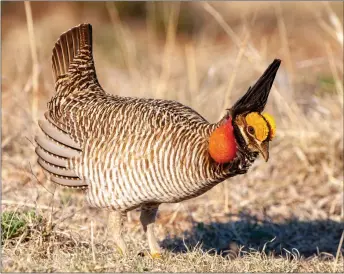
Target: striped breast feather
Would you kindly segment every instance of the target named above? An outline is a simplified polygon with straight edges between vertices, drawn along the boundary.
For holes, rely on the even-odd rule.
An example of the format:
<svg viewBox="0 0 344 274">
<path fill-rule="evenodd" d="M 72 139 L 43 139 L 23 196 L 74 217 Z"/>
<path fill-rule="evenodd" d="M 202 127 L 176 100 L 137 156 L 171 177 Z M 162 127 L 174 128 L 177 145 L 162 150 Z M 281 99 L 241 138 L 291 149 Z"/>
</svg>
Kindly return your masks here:
<svg viewBox="0 0 344 274">
<path fill-rule="evenodd" d="M 38 163 L 50 176 L 51 181 L 58 184 L 69 187 L 79 187 L 83 188 L 88 185 L 76 175 L 75 171 L 68 168 L 68 163 L 71 158 L 81 156 L 81 149 L 78 143 L 77 143 L 70 137 L 68 133 L 64 131 L 49 119 L 39 120 L 38 124 L 44 134 L 34 137 L 37 144 L 35 151 L 38 157 Z M 45 117 L 49 117 L 49 115 L 45 115 Z"/>
</svg>

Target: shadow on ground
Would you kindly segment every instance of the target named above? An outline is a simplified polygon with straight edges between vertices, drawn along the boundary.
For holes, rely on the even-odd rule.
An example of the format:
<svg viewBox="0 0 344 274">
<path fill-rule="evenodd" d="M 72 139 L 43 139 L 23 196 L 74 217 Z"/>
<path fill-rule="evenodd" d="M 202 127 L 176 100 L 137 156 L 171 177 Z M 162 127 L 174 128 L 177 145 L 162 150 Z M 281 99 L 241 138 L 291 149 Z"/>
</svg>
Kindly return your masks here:
<svg viewBox="0 0 344 274">
<path fill-rule="evenodd" d="M 258 221 L 249 216 L 238 221 L 223 223 L 214 222 L 207 224 L 200 222 L 195 222 L 191 230 L 185 232 L 181 235 L 173 237 L 169 236 L 164 239 L 161 244 L 165 249 L 175 253 L 182 253 L 200 246 L 203 251 L 217 254 L 237 256 L 239 253 L 252 250 L 265 251 L 266 254 L 287 256 L 293 254 L 297 256 L 306 258 L 315 255 L 321 256 L 326 258 L 335 256 L 337 251 L 341 236 L 344 229 L 344 223 L 331 220 L 300 221 L 296 219 L 289 220 L 283 223 L 274 223 L 270 221 Z M 343 255 L 343 247 L 341 250 Z"/>
</svg>

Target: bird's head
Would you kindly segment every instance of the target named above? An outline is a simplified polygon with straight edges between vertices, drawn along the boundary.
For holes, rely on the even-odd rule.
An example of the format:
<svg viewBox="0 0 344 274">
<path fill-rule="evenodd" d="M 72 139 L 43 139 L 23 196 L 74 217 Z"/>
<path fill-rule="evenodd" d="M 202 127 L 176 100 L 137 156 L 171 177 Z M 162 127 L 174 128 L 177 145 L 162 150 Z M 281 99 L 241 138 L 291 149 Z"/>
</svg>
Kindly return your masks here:
<svg viewBox="0 0 344 274">
<path fill-rule="evenodd" d="M 261 114 L 257 112 L 251 112 L 245 115 L 238 115 L 234 122 L 239 132 L 238 134 L 238 139 L 242 138 L 241 144 L 246 147 L 250 152 L 259 152 L 267 162 L 269 157 L 269 143 L 275 135 L 276 129 L 276 125 L 273 117 L 266 113 Z"/>
<path fill-rule="evenodd" d="M 238 147 L 250 153 L 259 152 L 267 162 L 269 158 L 269 142 L 274 138 L 276 130 L 276 125 L 273 117 L 266 113 L 262 113 L 265 107 L 276 74 L 281 62 L 280 60 L 275 59 L 259 79 L 254 86 L 249 88 L 245 95 L 238 100 L 229 111 L 227 115 L 221 121 L 218 126 L 211 135 L 209 141 L 209 152 L 211 157 L 218 163 L 226 163 L 232 161 L 236 156 Z"/>
</svg>

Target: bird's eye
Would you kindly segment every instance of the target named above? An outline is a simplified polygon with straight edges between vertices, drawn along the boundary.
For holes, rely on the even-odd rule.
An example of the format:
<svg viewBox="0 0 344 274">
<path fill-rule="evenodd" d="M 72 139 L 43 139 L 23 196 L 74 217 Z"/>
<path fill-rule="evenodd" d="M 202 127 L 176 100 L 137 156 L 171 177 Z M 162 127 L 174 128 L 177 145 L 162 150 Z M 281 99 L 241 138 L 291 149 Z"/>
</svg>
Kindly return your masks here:
<svg viewBox="0 0 344 274">
<path fill-rule="evenodd" d="M 247 129 L 248 131 L 252 136 L 255 132 L 255 131 L 254 127 L 250 126 L 249 125 Z"/>
</svg>

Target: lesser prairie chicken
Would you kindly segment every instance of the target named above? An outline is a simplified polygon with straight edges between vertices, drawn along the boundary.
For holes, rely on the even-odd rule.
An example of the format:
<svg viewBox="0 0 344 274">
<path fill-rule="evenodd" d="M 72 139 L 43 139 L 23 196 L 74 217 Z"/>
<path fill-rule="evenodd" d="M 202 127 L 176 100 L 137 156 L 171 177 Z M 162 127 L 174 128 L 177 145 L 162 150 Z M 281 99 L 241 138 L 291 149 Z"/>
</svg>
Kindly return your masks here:
<svg viewBox="0 0 344 274">
<path fill-rule="evenodd" d="M 128 251 L 122 237 L 122 226 L 124 214 L 128 211 L 137 208 L 141 209 L 140 221 L 147 236 L 151 254 L 154 256 L 160 254 L 161 250 L 154 235 L 153 228 L 158 207 L 162 203 L 170 203 L 182 201 L 200 195 L 229 177 L 245 173 L 260 153 L 267 162 L 269 156 L 268 147 L 275 133 L 274 119 L 269 114 L 262 114 L 273 82 L 280 64 L 280 60 L 274 60 L 254 86 L 250 88 L 242 98 L 238 100 L 220 121 L 214 124 L 210 123 L 194 110 L 175 101 L 124 97 L 107 94 L 98 83 L 92 55 L 92 28 L 90 24 L 82 24 L 61 35 L 53 50 L 52 64 L 56 93 L 48 104 L 48 110 L 45 114 L 45 119 L 39 121 L 39 125 L 45 135 L 36 137 L 38 162 L 46 172 L 50 173 L 50 180 L 62 186 L 84 188 L 89 204 L 94 207 L 111 209 L 112 234 L 117 245 L 124 254 Z"/>
</svg>

